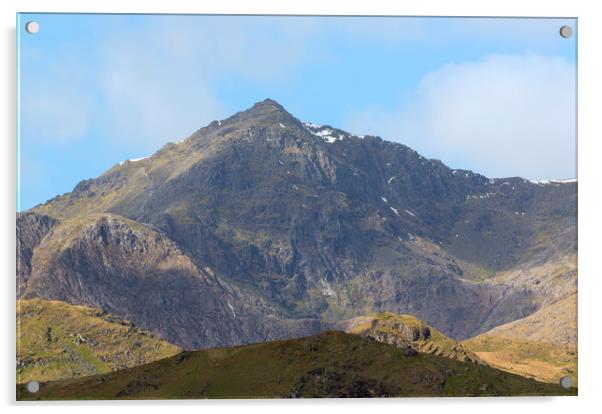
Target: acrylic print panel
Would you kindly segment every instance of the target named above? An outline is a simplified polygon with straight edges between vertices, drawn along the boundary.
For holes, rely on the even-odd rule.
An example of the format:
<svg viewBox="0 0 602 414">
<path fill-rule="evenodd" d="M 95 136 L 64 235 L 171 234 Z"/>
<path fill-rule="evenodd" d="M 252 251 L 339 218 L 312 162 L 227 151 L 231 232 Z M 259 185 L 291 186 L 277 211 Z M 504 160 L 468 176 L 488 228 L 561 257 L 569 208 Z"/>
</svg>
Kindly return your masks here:
<svg viewBox="0 0 602 414">
<path fill-rule="evenodd" d="M 16 373 L 17 399 L 142 399 L 575 395 L 577 391 L 577 253 L 576 108 L 575 101 L 577 20 L 565 18 L 485 18 L 24 14 L 18 16 L 18 75 L 17 338 Z"/>
</svg>

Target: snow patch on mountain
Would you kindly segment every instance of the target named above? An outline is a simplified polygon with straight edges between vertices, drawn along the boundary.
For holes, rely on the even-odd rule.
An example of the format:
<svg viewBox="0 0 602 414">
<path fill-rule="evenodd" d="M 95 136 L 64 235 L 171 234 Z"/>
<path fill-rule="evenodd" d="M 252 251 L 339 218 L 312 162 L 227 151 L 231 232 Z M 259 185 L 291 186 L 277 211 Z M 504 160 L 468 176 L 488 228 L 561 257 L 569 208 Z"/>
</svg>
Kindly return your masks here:
<svg viewBox="0 0 602 414">
<path fill-rule="evenodd" d="M 363 139 L 364 137 L 363 135 L 359 135 L 353 134 L 326 126 L 315 124 L 310 122 L 302 121 L 303 126 L 312 134 L 323 139 L 325 142 L 332 143 L 343 140 L 344 138 L 352 136 Z"/>
<path fill-rule="evenodd" d="M 328 282 L 324 279 L 320 279 L 320 283 L 322 286 L 322 291 L 323 295 L 330 297 L 332 296 L 336 296 L 336 293 L 332 288 Z"/>
<path fill-rule="evenodd" d="M 533 184 L 540 185 L 555 184 L 576 183 L 579 181 L 575 178 L 574 179 L 570 179 L 550 180 L 526 180 L 529 182 Z"/>
<path fill-rule="evenodd" d="M 126 162 L 136 162 L 152 157 L 149 155 L 144 157 L 131 159 L 125 160 L 120 162 L 119 165 L 123 165 Z"/>
</svg>

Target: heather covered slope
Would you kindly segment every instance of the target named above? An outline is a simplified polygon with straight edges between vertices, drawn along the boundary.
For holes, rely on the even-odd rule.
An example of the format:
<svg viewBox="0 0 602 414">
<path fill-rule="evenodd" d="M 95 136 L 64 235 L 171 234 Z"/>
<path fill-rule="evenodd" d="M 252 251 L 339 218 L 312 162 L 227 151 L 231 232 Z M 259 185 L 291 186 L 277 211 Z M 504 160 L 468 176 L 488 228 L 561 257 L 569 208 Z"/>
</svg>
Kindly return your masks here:
<svg viewBox="0 0 602 414">
<path fill-rule="evenodd" d="M 87 378 L 53 382 L 42 385 L 39 394 L 28 394 L 23 386 L 17 387 L 17 399 L 145 399 L 232 398 L 384 397 L 424 396 L 573 395 L 577 393 L 576 389 L 564 390 L 558 385 L 541 383 L 478 364 L 463 362 L 428 354 L 407 355 L 395 346 L 340 332 L 325 332 L 317 336 L 236 347 L 188 352 L 166 359 L 134 368 Z"/>
<path fill-rule="evenodd" d="M 53 228 L 36 230 L 22 217 L 17 218 L 24 234 L 41 234 L 25 244 L 32 253 L 19 275 L 22 297 L 56 299 L 103 308 L 186 348 L 224 346 L 313 334 L 340 320 L 382 311 L 415 315 L 453 339 L 465 339 L 532 314 L 545 306 L 547 288 L 566 293 L 576 284 L 576 271 L 555 279 L 527 280 L 497 276 L 538 267 L 576 253 L 576 182 L 533 183 L 521 178 L 491 179 L 470 171 L 450 169 L 440 161 L 426 159 L 408 147 L 369 136 L 361 137 L 327 126 L 317 126 L 301 122 L 269 99 L 225 120 L 213 122 L 183 141 L 166 145 L 149 158 L 117 164 L 98 178 L 83 181 L 72 190 L 24 214 L 51 218 Z"/>
<path fill-rule="evenodd" d="M 41 382 L 99 374 L 140 365 L 177 354 L 182 350 L 153 335 L 100 310 L 87 307 L 70 305 L 64 302 L 34 299 L 30 300 L 19 300 L 17 304 L 17 383 L 26 383 L 32 380 Z"/>
</svg>

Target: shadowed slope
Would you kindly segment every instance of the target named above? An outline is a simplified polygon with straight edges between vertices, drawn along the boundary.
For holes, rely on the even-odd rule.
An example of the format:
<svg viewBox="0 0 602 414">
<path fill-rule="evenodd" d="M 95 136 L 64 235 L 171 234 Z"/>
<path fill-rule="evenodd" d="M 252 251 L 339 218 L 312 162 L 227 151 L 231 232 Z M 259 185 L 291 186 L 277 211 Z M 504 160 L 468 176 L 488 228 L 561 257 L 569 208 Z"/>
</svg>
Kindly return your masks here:
<svg viewBox="0 0 602 414">
<path fill-rule="evenodd" d="M 27 394 L 24 387 L 18 387 L 18 399 L 116 399 L 254 398 L 309 397 L 378 397 L 413 396 L 555 395 L 576 394 L 576 390 L 563 390 L 557 385 L 545 384 L 476 364 L 462 362 L 427 354 L 408 356 L 394 346 L 339 332 L 327 332 L 317 336 L 238 347 L 190 352 L 136 368 L 89 378 L 43 384 L 38 394 Z"/>
</svg>

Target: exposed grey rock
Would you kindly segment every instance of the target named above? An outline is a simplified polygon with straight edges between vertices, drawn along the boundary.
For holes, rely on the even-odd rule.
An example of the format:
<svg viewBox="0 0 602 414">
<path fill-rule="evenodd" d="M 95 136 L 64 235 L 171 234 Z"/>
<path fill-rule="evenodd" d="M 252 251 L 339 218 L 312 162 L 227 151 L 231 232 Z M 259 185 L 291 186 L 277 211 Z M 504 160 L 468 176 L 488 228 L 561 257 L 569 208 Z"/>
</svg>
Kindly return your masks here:
<svg viewBox="0 0 602 414">
<path fill-rule="evenodd" d="M 544 262 L 576 250 L 576 183 L 534 184 L 521 178 L 491 179 L 470 171 L 450 169 L 439 161 L 426 159 L 408 147 L 370 136 L 361 138 L 331 127 L 311 127 L 294 118 L 274 101 L 267 100 L 225 120 L 209 124 L 181 143 L 166 145 L 150 158 L 116 165 L 100 177 L 79 183 L 73 191 L 32 209 L 30 217 L 48 217 L 46 226 L 33 219 L 21 220 L 19 254 L 25 257 L 19 279 L 21 296 L 57 299 L 100 307 L 186 348 L 230 345 L 316 333 L 336 321 L 375 311 L 414 314 L 451 337 L 462 339 L 535 312 L 542 305 L 533 285 L 490 283 L 482 272 L 493 274 L 523 264 Z M 568 275 L 565 284 L 574 283 L 574 275 Z"/>
</svg>

